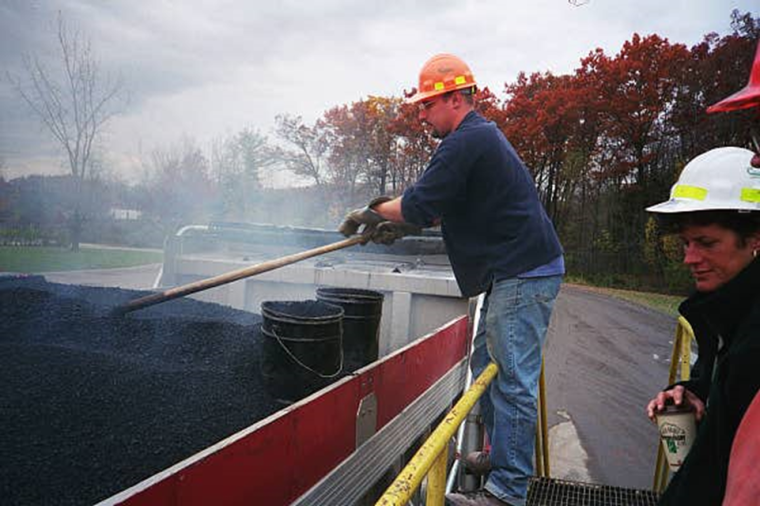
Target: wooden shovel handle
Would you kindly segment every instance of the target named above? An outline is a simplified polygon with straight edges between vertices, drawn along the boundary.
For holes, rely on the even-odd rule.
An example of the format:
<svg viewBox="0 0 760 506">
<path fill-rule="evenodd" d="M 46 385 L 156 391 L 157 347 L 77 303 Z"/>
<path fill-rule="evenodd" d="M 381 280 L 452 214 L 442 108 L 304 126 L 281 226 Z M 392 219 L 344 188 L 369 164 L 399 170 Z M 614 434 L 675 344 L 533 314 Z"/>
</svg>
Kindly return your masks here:
<svg viewBox="0 0 760 506">
<path fill-rule="evenodd" d="M 161 292 L 135 299 L 116 308 L 114 312 L 123 314 L 215 287 L 279 268 L 309 258 L 367 242 L 368 236 L 357 235 L 337 242 L 298 253 L 267 261 L 248 267 L 243 268 L 213 277 L 197 281 Z"/>
</svg>

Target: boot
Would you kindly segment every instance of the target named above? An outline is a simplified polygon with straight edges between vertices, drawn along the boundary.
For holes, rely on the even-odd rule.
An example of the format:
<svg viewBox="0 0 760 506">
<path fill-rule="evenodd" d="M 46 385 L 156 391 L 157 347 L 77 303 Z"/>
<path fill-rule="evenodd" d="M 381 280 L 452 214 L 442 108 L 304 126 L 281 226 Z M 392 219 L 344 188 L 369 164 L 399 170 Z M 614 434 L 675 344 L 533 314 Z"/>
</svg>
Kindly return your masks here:
<svg viewBox="0 0 760 506">
<path fill-rule="evenodd" d="M 476 475 L 485 475 L 489 473 L 491 469 L 490 453 L 486 451 L 475 451 L 468 454 L 464 461 L 464 464 L 467 470 Z"/>
<path fill-rule="evenodd" d="M 479 491 L 465 494 L 454 493 L 445 495 L 445 506 L 511 506 L 510 504 L 497 498 L 484 489 Z"/>
</svg>

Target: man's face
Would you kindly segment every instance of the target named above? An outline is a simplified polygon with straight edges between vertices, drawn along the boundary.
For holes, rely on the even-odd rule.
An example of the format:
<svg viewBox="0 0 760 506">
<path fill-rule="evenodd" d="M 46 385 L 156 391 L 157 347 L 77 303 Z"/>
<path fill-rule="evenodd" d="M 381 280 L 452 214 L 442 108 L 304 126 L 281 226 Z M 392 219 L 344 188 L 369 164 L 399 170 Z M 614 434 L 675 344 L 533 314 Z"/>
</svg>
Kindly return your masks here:
<svg viewBox="0 0 760 506">
<path fill-rule="evenodd" d="M 450 106 L 452 101 L 450 96 L 440 95 L 419 103 L 419 108 L 418 119 L 422 122 L 428 124 L 432 127 L 432 134 L 434 138 L 442 139 L 451 132 L 453 112 Z"/>
<path fill-rule="evenodd" d="M 711 292 L 722 286 L 734 277 L 753 260 L 753 250 L 760 248 L 760 234 L 754 236 L 745 241 L 743 247 L 739 236 L 736 232 L 715 224 L 704 226 L 691 225 L 684 228 L 679 234 L 684 246 L 684 262 L 690 269 L 696 285 L 696 289 L 701 292 Z"/>
</svg>

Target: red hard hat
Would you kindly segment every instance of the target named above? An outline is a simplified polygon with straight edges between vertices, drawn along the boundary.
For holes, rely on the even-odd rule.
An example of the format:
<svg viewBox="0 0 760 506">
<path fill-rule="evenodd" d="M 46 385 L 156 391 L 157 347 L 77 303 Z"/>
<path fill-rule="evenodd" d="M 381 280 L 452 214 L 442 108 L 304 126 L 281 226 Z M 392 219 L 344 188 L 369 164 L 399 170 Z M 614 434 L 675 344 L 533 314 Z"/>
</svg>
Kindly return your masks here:
<svg viewBox="0 0 760 506">
<path fill-rule="evenodd" d="M 475 87 L 476 85 L 472 72 L 466 63 L 456 56 L 449 54 L 438 54 L 427 61 L 420 72 L 418 90 L 416 94 L 409 98 L 409 103 L 415 103 L 456 90 Z"/>
<path fill-rule="evenodd" d="M 748 84 L 744 88 L 719 102 L 707 108 L 708 113 L 738 110 L 760 105 L 760 42 L 758 44 Z"/>
</svg>

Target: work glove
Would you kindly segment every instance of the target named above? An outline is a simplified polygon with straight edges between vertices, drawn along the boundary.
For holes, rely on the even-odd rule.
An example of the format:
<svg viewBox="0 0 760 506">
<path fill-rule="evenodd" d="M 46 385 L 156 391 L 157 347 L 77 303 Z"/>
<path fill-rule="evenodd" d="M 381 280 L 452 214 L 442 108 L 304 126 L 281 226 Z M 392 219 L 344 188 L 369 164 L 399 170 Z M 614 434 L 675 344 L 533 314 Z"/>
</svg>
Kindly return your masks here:
<svg viewBox="0 0 760 506">
<path fill-rule="evenodd" d="M 386 220 L 371 208 L 374 206 L 392 200 L 391 197 L 385 196 L 375 197 L 367 206 L 352 211 L 345 217 L 343 222 L 338 229 L 340 233 L 347 237 L 351 236 L 357 233 L 360 227 L 364 225 L 364 232 L 368 233 L 375 227 Z"/>
<path fill-rule="evenodd" d="M 376 226 L 370 232 L 370 239 L 375 243 L 387 245 L 391 245 L 397 240 L 408 235 L 420 235 L 423 230 L 419 227 L 409 223 L 403 222 L 383 221 Z"/>
</svg>

